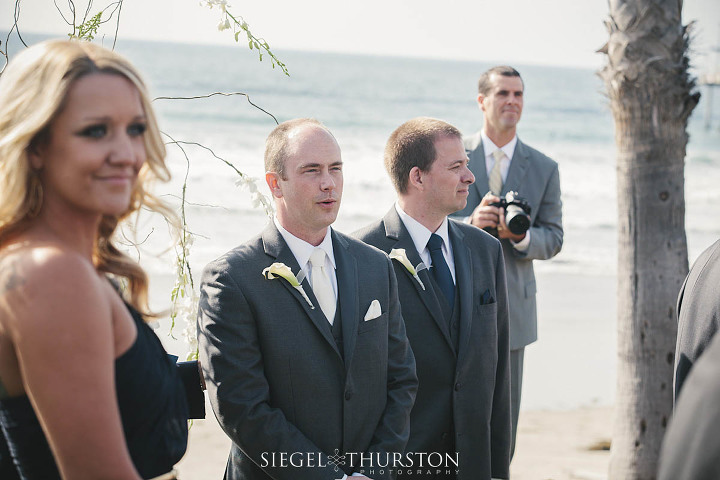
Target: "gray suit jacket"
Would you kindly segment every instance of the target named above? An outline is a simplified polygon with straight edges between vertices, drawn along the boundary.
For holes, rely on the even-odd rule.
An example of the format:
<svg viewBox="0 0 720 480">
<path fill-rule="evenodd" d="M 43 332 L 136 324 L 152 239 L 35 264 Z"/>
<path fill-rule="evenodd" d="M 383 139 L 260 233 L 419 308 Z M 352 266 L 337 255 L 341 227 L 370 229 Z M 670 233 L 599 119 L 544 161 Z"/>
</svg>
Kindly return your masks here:
<svg viewBox="0 0 720 480">
<path fill-rule="evenodd" d="M 460 310 L 458 352 L 454 346 L 427 269 L 419 272 L 425 290 L 400 262 L 393 261 L 398 281 L 399 294 L 408 335 L 416 358 L 418 378 L 420 382 L 415 405 L 412 411 L 408 452 L 426 452 L 441 451 L 448 435 L 455 433 L 454 449 L 460 454 L 458 480 L 509 478 L 511 433 L 508 310 L 504 263 L 499 242 L 481 229 L 450 220 L 449 233 L 453 251 Z M 393 206 L 383 219 L 355 233 L 356 237 L 389 253 L 394 248 L 404 248 L 412 265 L 418 265 L 422 260 L 410 236 Z"/>
<path fill-rule="evenodd" d="M 717 331 L 720 323 L 720 297 L 717 292 L 720 284 L 720 239 L 701 254 L 694 264 L 686 278 L 680 291 L 677 303 L 678 321 L 678 330 L 676 347 L 674 388 L 676 400 L 691 368 L 709 344 Z"/>
<path fill-rule="evenodd" d="M 354 471 L 362 452 L 403 452 L 409 435 L 409 417 L 417 387 L 414 358 L 408 342 L 397 296 L 396 278 L 388 258 L 377 250 L 342 234 L 332 231 L 343 338 L 344 360 L 338 349 L 330 328 L 306 280 L 302 284 L 315 309 L 284 278 L 266 279 L 260 273 L 274 262 L 284 262 L 297 276 L 300 266 L 272 222 L 260 235 L 209 264 L 203 275 L 198 321 L 200 358 L 206 375 L 209 395 L 217 420 L 233 442 L 226 472 L 227 479 L 336 479 Z M 363 321 L 372 300 L 379 300 L 382 313 L 377 319 Z M 341 470 L 335 470 L 327 455 L 358 453 L 339 462 Z M 290 455 L 296 452 L 294 463 L 300 467 L 289 467 Z M 388 471 L 373 478 L 391 478 Z"/>
<path fill-rule="evenodd" d="M 502 190 L 501 197 L 509 191 L 516 191 L 527 200 L 531 207 L 531 238 L 528 250 L 522 253 L 517 251 L 507 239 L 501 240 L 504 253 L 510 309 L 510 350 L 519 349 L 537 340 L 536 284 L 532 260 L 543 260 L 551 258 L 560 251 L 563 243 L 562 208 L 558 167 L 557 163 L 538 151 L 524 144 L 518 139 L 507 177 Z M 469 157 L 469 167 L 475 176 L 475 182 L 470 189 L 466 208 L 457 212 L 452 216 L 463 217 L 470 216 L 483 197 L 489 190 L 482 139 L 479 131 L 473 136 L 464 138 L 465 149 Z"/>
<path fill-rule="evenodd" d="M 688 376 L 678 401 L 663 442 L 660 456 L 658 480 L 716 480 L 720 478 L 720 410 L 720 338 L 716 337 L 709 345 Z"/>
</svg>

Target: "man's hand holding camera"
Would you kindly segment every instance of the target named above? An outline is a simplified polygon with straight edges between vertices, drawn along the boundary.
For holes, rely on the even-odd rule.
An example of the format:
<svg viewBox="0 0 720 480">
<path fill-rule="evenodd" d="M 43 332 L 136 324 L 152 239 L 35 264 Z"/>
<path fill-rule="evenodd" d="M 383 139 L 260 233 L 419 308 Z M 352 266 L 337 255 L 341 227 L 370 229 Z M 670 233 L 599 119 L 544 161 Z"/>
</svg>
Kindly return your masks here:
<svg viewBox="0 0 720 480">
<path fill-rule="evenodd" d="M 516 192 L 511 192 L 503 199 L 488 192 L 482 199 L 480 203 L 473 212 L 470 218 L 470 223 L 476 227 L 484 229 L 498 238 L 503 239 L 509 239 L 517 244 L 525 238 L 527 229 L 529 228 L 529 218 L 530 208 L 526 201 L 518 196 Z M 507 215 L 505 206 L 509 206 L 513 210 L 511 215 Z M 514 224 L 512 230 L 507 224 L 508 221 Z M 507 220 L 509 216 L 512 220 Z M 513 233 L 513 230 L 518 233 Z"/>
</svg>

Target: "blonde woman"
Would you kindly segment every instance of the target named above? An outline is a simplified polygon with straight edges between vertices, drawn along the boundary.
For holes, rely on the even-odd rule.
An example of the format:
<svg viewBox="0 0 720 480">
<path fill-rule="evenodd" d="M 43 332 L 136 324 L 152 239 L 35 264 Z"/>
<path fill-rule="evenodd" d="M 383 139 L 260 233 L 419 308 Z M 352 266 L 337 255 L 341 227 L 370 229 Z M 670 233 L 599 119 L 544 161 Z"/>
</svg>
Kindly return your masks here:
<svg viewBox="0 0 720 480">
<path fill-rule="evenodd" d="M 173 478 L 172 468 L 185 452 L 187 440 L 187 404 L 175 367 L 142 317 L 147 317 L 147 279 L 141 267 L 118 250 L 111 239 L 118 223 L 141 207 L 164 211 L 161 203 L 144 189 L 152 178 L 169 179 L 164 161 L 165 151 L 143 81 L 128 60 L 97 45 L 72 41 L 50 41 L 33 46 L 15 57 L 0 79 L 0 421 L 20 478 L 116 479 Z M 124 298 L 108 278 L 117 278 L 128 286 Z"/>
</svg>

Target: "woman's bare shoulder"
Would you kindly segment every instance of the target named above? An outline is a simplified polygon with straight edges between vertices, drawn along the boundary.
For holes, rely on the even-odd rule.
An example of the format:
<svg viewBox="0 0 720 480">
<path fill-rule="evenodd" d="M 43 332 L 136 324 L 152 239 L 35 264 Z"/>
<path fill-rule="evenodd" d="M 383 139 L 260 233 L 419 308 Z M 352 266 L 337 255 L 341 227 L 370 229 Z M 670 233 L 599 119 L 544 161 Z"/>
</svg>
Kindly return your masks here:
<svg viewBox="0 0 720 480">
<path fill-rule="evenodd" d="M 78 305 L 83 305 L 84 310 L 90 309 L 97 313 L 109 308 L 103 279 L 96 271 L 90 260 L 75 252 L 53 244 L 30 244 L 0 252 L 0 309 L 13 312 L 13 315 L 1 315 L 7 317 L 3 323 L 11 322 L 16 323 L 20 320 L 29 327 L 38 318 L 57 317 L 77 309 Z"/>
<path fill-rule="evenodd" d="M 91 262 L 78 253 L 51 243 L 23 245 L 0 252 L 0 292 L 4 293 L 19 289 L 34 288 L 46 288 L 56 286 L 64 281 L 96 283 L 99 279 Z"/>
</svg>

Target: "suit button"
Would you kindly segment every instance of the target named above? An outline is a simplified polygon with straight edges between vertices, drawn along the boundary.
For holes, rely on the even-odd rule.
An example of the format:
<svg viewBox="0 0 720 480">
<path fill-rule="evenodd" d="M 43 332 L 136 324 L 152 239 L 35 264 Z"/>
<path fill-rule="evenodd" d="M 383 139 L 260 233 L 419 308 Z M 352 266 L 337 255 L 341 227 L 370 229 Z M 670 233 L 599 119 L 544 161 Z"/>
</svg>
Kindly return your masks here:
<svg viewBox="0 0 720 480">
<path fill-rule="evenodd" d="M 443 440 L 447 439 L 448 435 L 448 433 L 444 432 L 446 433 L 442 433 L 441 437 Z"/>
<path fill-rule="evenodd" d="M 460 391 L 461 387 L 461 383 L 459 382 L 458 381 L 455 385 L 455 391 Z"/>
<path fill-rule="evenodd" d="M 347 390 L 349 391 L 346 391 L 344 396 L 345 400 L 349 400 L 351 399 L 353 395 L 351 391 Z"/>
</svg>

